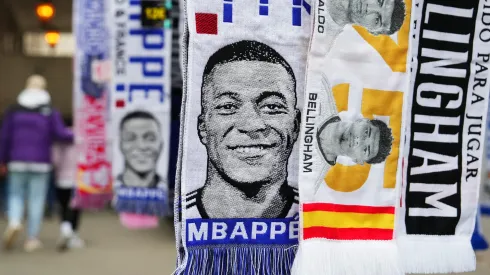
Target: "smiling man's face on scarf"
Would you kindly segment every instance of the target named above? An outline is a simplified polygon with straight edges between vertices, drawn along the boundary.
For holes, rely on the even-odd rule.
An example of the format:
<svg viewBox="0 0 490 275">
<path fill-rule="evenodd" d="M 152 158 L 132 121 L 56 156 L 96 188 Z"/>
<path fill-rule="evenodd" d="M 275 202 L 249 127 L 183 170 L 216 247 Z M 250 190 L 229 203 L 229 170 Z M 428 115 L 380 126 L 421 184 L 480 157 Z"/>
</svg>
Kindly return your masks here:
<svg viewBox="0 0 490 275">
<path fill-rule="evenodd" d="M 293 81 L 286 71 L 281 65 L 257 61 L 239 61 L 217 66 L 213 71 L 204 90 L 204 108 L 205 112 L 202 116 L 202 129 L 205 137 L 202 142 L 206 144 L 211 161 L 218 171 L 225 174 L 233 180 L 242 183 L 251 183 L 269 181 L 278 177 L 284 177 L 288 159 L 293 147 L 294 142 L 297 138 L 296 115 L 296 100 Z"/>
<path fill-rule="evenodd" d="M 352 24 L 361 26 L 367 29 L 371 33 L 376 35 L 383 34 L 391 35 L 400 29 L 403 23 L 405 15 L 405 4 L 403 0 L 332 0 L 325 3 L 328 7 L 329 13 L 332 18 L 340 26 Z"/>
</svg>

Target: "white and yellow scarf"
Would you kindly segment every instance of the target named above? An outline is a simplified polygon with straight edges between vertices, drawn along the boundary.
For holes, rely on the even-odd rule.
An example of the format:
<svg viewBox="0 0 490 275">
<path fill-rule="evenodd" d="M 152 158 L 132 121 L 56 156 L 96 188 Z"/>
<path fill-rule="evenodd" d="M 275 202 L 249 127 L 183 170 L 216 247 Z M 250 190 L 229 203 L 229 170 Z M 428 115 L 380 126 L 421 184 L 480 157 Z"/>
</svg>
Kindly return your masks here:
<svg viewBox="0 0 490 275">
<path fill-rule="evenodd" d="M 337 0 L 326 1 L 316 0 L 314 7 L 315 18 L 307 65 L 307 81 L 302 123 L 300 155 L 300 177 L 301 225 L 300 244 L 293 271 L 295 275 L 315 274 L 340 275 L 396 275 L 403 274 L 398 263 L 397 248 L 394 238 L 396 207 L 399 203 L 397 194 L 399 187 L 402 150 L 403 116 L 404 100 L 409 87 L 409 67 L 408 63 L 411 1 L 362 1 L 350 1 L 349 5 Z M 376 18 L 366 12 L 376 11 Z"/>
</svg>

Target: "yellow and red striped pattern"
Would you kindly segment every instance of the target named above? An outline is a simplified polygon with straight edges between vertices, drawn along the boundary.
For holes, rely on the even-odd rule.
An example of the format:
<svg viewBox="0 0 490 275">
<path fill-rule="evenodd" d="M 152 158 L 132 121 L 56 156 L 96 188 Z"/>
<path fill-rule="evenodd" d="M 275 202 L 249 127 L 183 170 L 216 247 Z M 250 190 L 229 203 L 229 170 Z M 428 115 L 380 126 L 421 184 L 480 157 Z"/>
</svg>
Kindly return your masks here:
<svg viewBox="0 0 490 275">
<path fill-rule="evenodd" d="M 305 240 L 315 238 L 323 238 L 335 240 L 393 240 L 394 219 L 395 207 L 362 206 L 358 205 L 346 205 L 326 203 L 309 203 L 303 205 L 303 237 Z"/>
</svg>

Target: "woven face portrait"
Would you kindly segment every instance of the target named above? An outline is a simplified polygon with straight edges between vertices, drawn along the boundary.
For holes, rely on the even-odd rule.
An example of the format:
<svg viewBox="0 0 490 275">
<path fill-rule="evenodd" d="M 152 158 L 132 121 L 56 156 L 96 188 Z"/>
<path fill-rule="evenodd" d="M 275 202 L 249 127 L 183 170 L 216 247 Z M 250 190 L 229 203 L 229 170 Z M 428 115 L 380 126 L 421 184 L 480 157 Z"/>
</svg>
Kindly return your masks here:
<svg viewBox="0 0 490 275">
<path fill-rule="evenodd" d="M 391 128 L 386 123 L 381 120 L 375 119 L 360 118 L 350 121 L 343 121 L 339 116 L 335 115 L 325 120 L 318 129 L 317 136 L 318 147 L 324 160 L 332 166 L 336 164 L 336 160 L 338 156 L 344 156 L 349 158 L 357 164 L 362 165 L 366 163 L 373 164 L 384 162 L 391 152 L 393 137 Z"/>
<path fill-rule="evenodd" d="M 123 156 L 125 165 L 124 170 L 130 170 L 139 175 L 150 173 L 155 174 L 156 177 L 159 177 L 156 171 L 156 167 L 158 159 L 161 153 L 164 141 L 161 132 L 161 127 L 159 121 L 150 113 L 142 111 L 129 112 L 121 121 L 119 132 L 120 141 L 119 147 Z M 141 180 L 126 183 L 122 181 L 124 186 L 130 186 L 132 185 L 153 188 L 157 185 L 158 181 L 150 181 L 145 184 Z"/>
<path fill-rule="evenodd" d="M 115 187 L 156 188 L 162 188 L 167 189 L 166 183 L 168 156 L 168 134 L 165 130 L 169 123 L 168 114 L 159 112 L 153 112 L 147 111 L 142 108 L 128 110 L 116 115 L 117 128 L 114 129 L 115 133 L 114 153 L 119 161 L 114 162 Z"/>
<path fill-rule="evenodd" d="M 373 35 L 391 35 L 399 31 L 405 19 L 406 9 L 405 2 L 402 0 L 333 0 L 331 1 L 327 1 L 328 13 L 334 22 L 340 26 L 347 25 L 356 25 L 361 27 Z"/>
<path fill-rule="evenodd" d="M 297 208 L 298 191 L 288 181 L 288 164 L 295 144 L 298 139 L 301 115 L 298 107 L 296 77 L 291 67 L 284 57 L 271 47 L 263 43 L 250 40 L 244 40 L 225 45 L 210 56 L 202 73 L 200 112 L 197 118 L 197 133 L 199 141 L 206 150 L 207 166 L 205 180 L 185 196 L 187 208 L 192 218 L 232 218 L 236 217 L 265 218 L 285 218 Z M 222 207 L 227 201 L 242 204 L 238 209 Z M 219 199 L 224 193 L 226 198 Z"/>
</svg>

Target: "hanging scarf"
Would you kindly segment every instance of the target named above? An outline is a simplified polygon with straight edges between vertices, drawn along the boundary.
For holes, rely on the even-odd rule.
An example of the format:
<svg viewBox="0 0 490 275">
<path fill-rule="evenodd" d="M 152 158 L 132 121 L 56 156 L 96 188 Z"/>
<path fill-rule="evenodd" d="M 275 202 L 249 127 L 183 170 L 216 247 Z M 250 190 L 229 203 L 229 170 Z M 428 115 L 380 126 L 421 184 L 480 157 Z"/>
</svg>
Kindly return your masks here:
<svg viewBox="0 0 490 275">
<path fill-rule="evenodd" d="M 184 88 L 179 166 L 178 174 L 181 200 L 176 200 L 176 206 L 182 205 L 182 220 L 176 219 L 176 231 L 182 231 L 182 236 L 176 240 L 180 256 L 178 274 L 220 274 L 250 275 L 289 274 L 295 252 L 294 246 L 298 239 L 297 204 L 297 174 L 298 156 L 295 144 L 299 136 L 300 124 L 300 109 L 303 103 L 303 89 L 305 61 L 308 42 L 310 6 L 306 2 L 285 0 L 277 1 L 233 1 L 214 0 L 210 1 L 188 0 L 185 6 L 188 38 L 184 36 Z"/>
<path fill-rule="evenodd" d="M 178 159 L 177 160 L 175 181 L 174 190 L 174 219 L 176 246 L 176 274 L 178 274 L 185 269 L 185 264 L 182 262 L 185 256 L 185 250 L 182 238 L 183 234 L 182 227 L 182 200 L 181 191 L 182 187 L 181 183 L 182 163 L 182 150 L 179 148 L 183 148 L 183 138 L 179 138 L 184 134 L 185 116 L 186 114 L 182 104 L 185 103 L 187 84 L 187 72 L 189 33 L 187 15 L 187 9 L 186 0 L 179 0 L 179 21 L 180 47 L 180 68 L 182 80 L 182 100 L 179 106 L 181 107 L 179 116 L 180 120 L 179 127 Z"/>
<path fill-rule="evenodd" d="M 106 22 L 104 18 L 108 9 L 102 0 L 75 0 L 73 6 L 73 22 L 76 47 L 74 58 L 74 124 L 75 140 L 78 153 L 76 191 L 73 205 L 82 208 L 102 209 L 112 197 L 110 151 L 110 143 L 108 133 L 109 110 L 108 106 L 109 100 L 107 83 L 109 78 L 107 65 L 109 61 L 109 51 Z"/>
<path fill-rule="evenodd" d="M 116 209 L 121 212 L 154 216 L 166 216 L 171 214 L 170 207 L 168 179 L 170 131 L 171 89 L 170 83 L 171 43 L 172 31 L 168 14 L 171 8 L 171 1 L 113 1 L 110 14 L 111 34 L 111 46 L 113 59 L 111 104 L 112 112 L 111 122 L 113 126 L 113 171 Z"/>
<path fill-rule="evenodd" d="M 422 0 L 415 2 L 412 14 L 411 52 L 412 70 L 409 96 L 407 100 L 407 110 L 405 163 L 403 173 L 402 207 L 398 213 L 397 234 L 400 258 L 407 273 L 445 273 L 473 271 L 476 267 L 475 255 L 471 243 L 471 238 L 475 225 L 482 168 L 489 91 L 490 41 L 490 7 L 485 0 L 452 1 L 448 0 Z"/>
<path fill-rule="evenodd" d="M 397 182 L 401 153 L 400 144 L 403 126 L 402 116 L 404 95 L 408 89 L 409 73 L 407 63 L 411 1 L 376 1 L 368 3 L 375 13 L 366 14 L 366 1 L 358 1 L 356 5 L 344 6 L 342 1 L 331 1 L 315 0 L 315 16 L 312 39 L 308 59 L 307 81 L 302 123 L 300 158 L 301 239 L 292 274 L 363 275 L 390 275 L 403 274 L 399 267 L 394 233 L 397 198 Z"/>
</svg>

